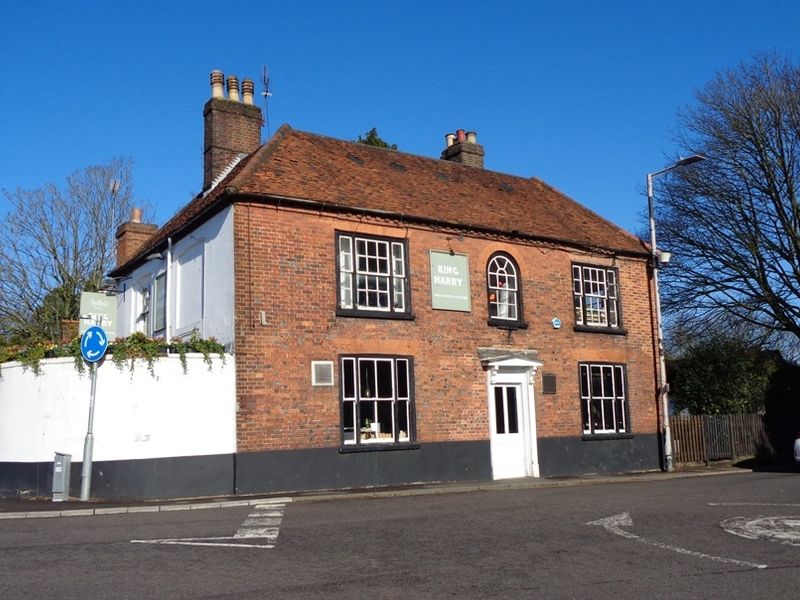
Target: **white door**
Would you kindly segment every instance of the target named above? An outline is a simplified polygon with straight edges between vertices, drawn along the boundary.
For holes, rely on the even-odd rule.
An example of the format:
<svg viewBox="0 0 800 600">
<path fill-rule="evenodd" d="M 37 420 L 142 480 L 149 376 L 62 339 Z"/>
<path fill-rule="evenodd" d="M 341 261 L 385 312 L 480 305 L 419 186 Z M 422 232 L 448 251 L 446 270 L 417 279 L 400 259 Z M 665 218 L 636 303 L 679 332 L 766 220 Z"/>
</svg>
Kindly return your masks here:
<svg viewBox="0 0 800 600">
<path fill-rule="evenodd" d="M 488 383 L 489 401 L 489 417 L 491 432 L 490 442 L 493 479 L 514 478 L 539 475 L 535 433 L 535 415 L 532 388 L 529 382 L 529 370 L 517 369 L 495 372 L 490 378 Z"/>
<path fill-rule="evenodd" d="M 492 466 L 494 479 L 522 477 L 526 476 L 525 457 L 525 450 L 522 417 L 521 402 L 522 390 L 520 384 L 492 384 L 491 389 L 490 407 L 492 431 L 491 444 Z"/>
</svg>

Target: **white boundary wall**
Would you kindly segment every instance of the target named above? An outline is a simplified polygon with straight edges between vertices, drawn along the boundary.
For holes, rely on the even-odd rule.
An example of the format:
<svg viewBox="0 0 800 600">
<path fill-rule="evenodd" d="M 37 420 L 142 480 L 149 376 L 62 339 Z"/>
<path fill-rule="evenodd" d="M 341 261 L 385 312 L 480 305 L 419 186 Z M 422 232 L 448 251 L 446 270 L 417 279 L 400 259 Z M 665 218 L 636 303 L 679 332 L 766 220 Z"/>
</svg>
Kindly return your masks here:
<svg viewBox="0 0 800 600">
<path fill-rule="evenodd" d="M 213 358 L 210 371 L 201 354 L 187 355 L 187 374 L 183 373 L 178 355 L 162 356 L 154 363 L 155 379 L 144 361 L 137 361 L 133 373 L 127 366 L 121 371 L 108 358 L 98 368 L 94 424 L 94 461 L 135 459 L 235 453 L 236 439 L 235 357 L 227 354 L 224 362 L 218 357 Z M 39 377 L 18 363 L 4 363 L 0 371 L 0 462 L 35 462 L 52 461 L 56 451 L 72 454 L 72 461 L 82 461 L 84 439 L 87 431 L 91 384 L 89 367 L 82 376 L 75 371 L 73 358 L 42 359 Z"/>
</svg>

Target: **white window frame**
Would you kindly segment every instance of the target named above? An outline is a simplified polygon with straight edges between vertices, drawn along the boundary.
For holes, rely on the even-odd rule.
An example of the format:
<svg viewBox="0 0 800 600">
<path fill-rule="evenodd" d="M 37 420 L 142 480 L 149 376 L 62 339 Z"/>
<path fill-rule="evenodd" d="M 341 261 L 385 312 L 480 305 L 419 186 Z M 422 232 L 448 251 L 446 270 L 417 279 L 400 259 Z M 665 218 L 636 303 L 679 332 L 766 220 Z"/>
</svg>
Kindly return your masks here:
<svg viewBox="0 0 800 600">
<path fill-rule="evenodd" d="M 130 289 L 134 299 L 132 304 L 133 312 L 133 326 L 132 331 L 143 333 L 150 337 L 155 337 L 166 333 L 166 309 L 167 303 L 166 295 L 167 291 L 166 270 L 162 270 L 156 273 L 149 275 L 140 280 L 138 284 Z M 161 282 L 163 282 L 164 290 L 164 303 L 163 310 L 158 304 L 156 295 Z M 156 329 L 158 324 L 156 312 L 157 309 L 161 309 L 163 327 Z"/>
<path fill-rule="evenodd" d="M 613 435 L 630 433 L 625 366 L 621 364 L 599 363 L 579 363 L 582 425 L 584 435 Z"/>
<path fill-rule="evenodd" d="M 406 356 L 360 355 L 340 356 L 340 388 L 342 419 L 341 426 L 343 446 L 349 448 L 365 448 L 395 444 L 408 444 L 414 441 L 415 414 L 413 376 L 413 358 Z M 391 382 L 379 381 L 379 365 L 391 369 Z"/>
<path fill-rule="evenodd" d="M 401 239 L 336 232 L 338 291 L 338 308 L 340 313 L 347 314 L 371 313 L 376 316 L 410 315 L 410 309 L 407 261 L 407 242 Z"/>
<path fill-rule="evenodd" d="M 132 312 L 132 323 L 131 332 L 139 332 L 149 336 L 150 329 L 151 291 L 152 276 L 149 275 L 137 281 L 135 285 L 131 286 L 130 291 L 132 300 L 131 304 Z"/>
<path fill-rule="evenodd" d="M 619 297 L 618 273 L 616 268 L 573 263 L 572 267 L 573 297 L 574 310 L 576 325 L 587 327 L 617 329 L 621 328 L 621 318 Z"/>
<path fill-rule="evenodd" d="M 522 322 L 522 307 L 520 289 L 520 273 L 515 261 L 508 255 L 504 253 L 497 253 L 491 257 L 487 265 L 488 308 L 490 321 L 498 321 L 513 324 Z"/>
</svg>

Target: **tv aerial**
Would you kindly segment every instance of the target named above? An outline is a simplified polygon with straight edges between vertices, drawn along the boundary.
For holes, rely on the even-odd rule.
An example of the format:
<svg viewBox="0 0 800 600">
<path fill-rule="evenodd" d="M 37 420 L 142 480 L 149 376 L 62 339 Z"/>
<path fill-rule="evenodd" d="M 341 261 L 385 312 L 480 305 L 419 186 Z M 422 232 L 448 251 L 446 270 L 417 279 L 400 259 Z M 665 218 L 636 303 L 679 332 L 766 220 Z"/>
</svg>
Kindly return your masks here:
<svg viewBox="0 0 800 600">
<path fill-rule="evenodd" d="M 261 94 L 264 102 L 264 113 L 265 125 L 266 125 L 268 134 L 267 139 L 271 138 L 271 133 L 269 121 L 268 100 L 272 95 L 270 88 L 270 80 L 268 67 L 265 63 L 262 70 L 262 78 L 263 90 Z"/>
</svg>

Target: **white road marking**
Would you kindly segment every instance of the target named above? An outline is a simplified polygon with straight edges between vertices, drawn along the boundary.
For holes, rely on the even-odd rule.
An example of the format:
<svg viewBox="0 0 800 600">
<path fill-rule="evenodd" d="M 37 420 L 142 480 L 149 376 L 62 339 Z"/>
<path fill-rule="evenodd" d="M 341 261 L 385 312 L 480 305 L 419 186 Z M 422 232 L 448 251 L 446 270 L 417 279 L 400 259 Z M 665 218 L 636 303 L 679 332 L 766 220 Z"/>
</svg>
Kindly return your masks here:
<svg viewBox="0 0 800 600">
<path fill-rule="evenodd" d="M 233 536 L 197 538 L 172 538 L 145 540 L 131 540 L 131 543 L 140 543 L 169 545 L 232 547 L 271 549 L 275 547 L 279 533 L 280 527 L 286 504 L 286 500 L 257 504 Z M 263 539 L 264 543 L 252 543 Z"/>
<path fill-rule="evenodd" d="M 271 549 L 276 546 L 272 544 L 233 543 L 234 537 L 209 537 L 207 538 L 184 538 L 164 539 L 142 540 L 131 540 L 131 543 L 137 543 L 167 545 L 200 546 L 233 547 L 250 548 L 262 548 Z"/>
<path fill-rule="evenodd" d="M 594 525 L 601 526 L 613 534 L 642 543 L 663 549 L 698 558 L 702 558 L 710 560 L 738 565 L 750 568 L 765 569 L 767 565 L 712 555 L 683 548 L 648 539 L 623 529 L 622 526 L 633 527 L 633 521 L 628 512 L 588 522 L 587 525 Z"/>
<path fill-rule="evenodd" d="M 800 507 L 800 503 L 772 503 L 750 502 L 720 502 L 716 503 L 710 502 L 707 506 L 762 506 L 785 507 Z"/>
<path fill-rule="evenodd" d="M 766 517 L 762 516 L 754 518 L 736 517 L 721 521 L 720 526 L 729 533 L 749 539 L 764 539 L 794 546 L 800 546 L 800 516 L 782 516 Z"/>
</svg>

